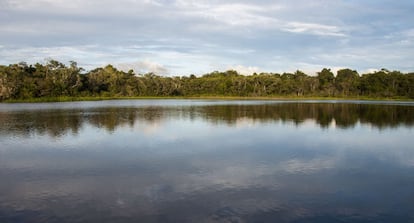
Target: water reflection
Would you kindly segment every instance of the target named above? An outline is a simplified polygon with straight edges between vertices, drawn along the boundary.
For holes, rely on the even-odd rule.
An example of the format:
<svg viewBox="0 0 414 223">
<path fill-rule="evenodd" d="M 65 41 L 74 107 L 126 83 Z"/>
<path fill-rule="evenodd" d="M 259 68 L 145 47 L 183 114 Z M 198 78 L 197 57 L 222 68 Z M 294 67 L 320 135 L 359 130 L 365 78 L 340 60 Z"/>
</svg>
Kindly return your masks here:
<svg viewBox="0 0 414 223">
<path fill-rule="evenodd" d="M 133 127 L 136 122 L 142 122 L 155 124 L 164 120 L 181 118 L 192 120 L 196 118 L 201 118 L 205 121 L 217 124 L 223 123 L 233 126 L 248 122 L 255 123 L 278 122 L 276 121 L 290 122 L 300 125 L 307 120 L 314 120 L 322 128 L 333 126 L 340 128 L 351 128 L 360 123 L 367 124 L 379 129 L 397 127 L 401 125 L 414 126 L 414 106 L 400 105 L 365 104 L 327 103 L 263 103 L 265 104 L 241 105 L 219 105 L 168 107 L 160 106 L 128 107 L 111 107 L 79 109 L 60 109 L 34 110 L 0 111 L 0 120 L 2 124 L 0 131 L 4 134 L 18 134 L 22 135 L 41 134 L 47 134 L 54 137 L 58 137 L 68 133 L 77 134 L 84 123 L 99 128 L 103 128 L 110 132 L 121 126 L 128 126 Z"/>
<path fill-rule="evenodd" d="M 328 103 L 276 103 L 268 102 L 185 104 L 171 105 L 155 104 L 137 105 L 132 103 L 119 106 L 73 106 L 42 109 L 0 109 L 1 124 L 0 141 L 0 222 L 414 222 L 414 194 L 413 105 L 396 105 Z"/>
</svg>

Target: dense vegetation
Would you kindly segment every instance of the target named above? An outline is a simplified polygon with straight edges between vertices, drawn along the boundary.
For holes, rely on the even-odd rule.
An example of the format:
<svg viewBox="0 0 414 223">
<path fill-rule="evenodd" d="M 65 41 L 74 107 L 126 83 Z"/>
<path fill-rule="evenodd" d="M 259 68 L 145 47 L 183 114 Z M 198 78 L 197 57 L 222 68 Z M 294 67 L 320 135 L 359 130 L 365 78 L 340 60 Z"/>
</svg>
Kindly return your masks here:
<svg viewBox="0 0 414 223">
<path fill-rule="evenodd" d="M 242 75 L 232 70 L 224 72 L 214 72 L 198 77 L 194 75 L 178 77 L 169 77 L 159 76 L 153 73 L 141 74 L 136 74 L 131 70 L 127 72 L 120 71 L 111 65 L 86 72 L 73 61 L 69 66 L 55 60 L 51 60 L 45 64 L 39 64 L 29 65 L 23 62 L 6 66 L 0 64 L 0 101 L 16 99 L 50 98 L 67 97 L 114 97 L 153 96 L 157 97 L 174 96 L 229 96 L 252 97 L 284 96 L 305 97 L 359 97 L 382 98 L 409 98 L 414 99 L 414 73 L 402 73 L 398 71 L 391 71 L 384 69 L 375 72 L 359 75 L 356 71 L 349 69 L 339 70 L 335 76 L 330 69 L 324 68 L 314 76 L 307 75 L 299 70 L 293 73 L 264 73 L 249 75 Z"/>
</svg>

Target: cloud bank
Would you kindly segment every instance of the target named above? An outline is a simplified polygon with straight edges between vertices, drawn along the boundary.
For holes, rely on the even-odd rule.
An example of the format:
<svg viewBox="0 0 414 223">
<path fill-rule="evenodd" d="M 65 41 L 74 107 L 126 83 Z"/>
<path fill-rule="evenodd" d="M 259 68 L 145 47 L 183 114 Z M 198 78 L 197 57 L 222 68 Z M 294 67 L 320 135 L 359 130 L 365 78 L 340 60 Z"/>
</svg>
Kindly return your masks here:
<svg viewBox="0 0 414 223">
<path fill-rule="evenodd" d="M 53 58 L 63 62 L 74 60 L 87 69 L 91 69 L 111 63 L 122 69 L 136 69 L 136 72 L 155 72 L 165 75 L 176 75 L 201 74 L 212 71 L 231 68 L 245 72 L 267 71 L 272 72 L 294 71 L 298 69 L 310 72 L 317 71 L 325 67 L 348 67 L 362 71 L 381 68 L 396 69 L 404 71 L 414 71 L 414 64 L 410 61 L 414 54 L 414 14 L 414 2 L 408 0 L 394 1 L 388 0 L 374 1 L 336 0 L 330 1 L 318 0 L 309 2 L 304 0 L 288 1 L 277 1 L 261 0 L 252 2 L 244 0 L 217 1 L 197 0 L 186 1 L 182 0 L 85 0 L 2 0 L 0 6 L 0 64 L 7 64 L 21 61 L 34 62 L 41 62 L 48 58 Z"/>
</svg>

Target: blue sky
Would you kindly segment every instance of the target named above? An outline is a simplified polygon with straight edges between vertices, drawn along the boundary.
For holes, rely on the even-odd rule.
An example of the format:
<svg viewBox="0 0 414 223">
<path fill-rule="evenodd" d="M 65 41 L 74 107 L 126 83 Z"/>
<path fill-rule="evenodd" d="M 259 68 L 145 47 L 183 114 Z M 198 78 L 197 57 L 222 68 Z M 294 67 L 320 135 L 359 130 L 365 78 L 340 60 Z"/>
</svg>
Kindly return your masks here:
<svg viewBox="0 0 414 223">
<path fill-rule="evenodd" d="M 188 75 L 193 73 L 198 75 L 217 70 L 235 69 L 244 74 L 255 72 L 292 72 L 298 69 L 312 74 L 326 67 L 335 70 L 348 67 L 357 70 L 361 73 L 377 69 L 386 68 L 391 70 L 414 71 L 414 0 L 259 0 L 255 1 L 239 0 L 220 1 L 216 0 L 21 0 L 0 0 L 0 64 L 8 64 L 23 61 L 30 63 L 38 62 L 43 63 L 50 58 L 65 62 L 73 60 L 86 69 L 112 64 L 124 70 L 133 69 L 138 73 L 153 72 L 163 75 Z"/>
</svg>

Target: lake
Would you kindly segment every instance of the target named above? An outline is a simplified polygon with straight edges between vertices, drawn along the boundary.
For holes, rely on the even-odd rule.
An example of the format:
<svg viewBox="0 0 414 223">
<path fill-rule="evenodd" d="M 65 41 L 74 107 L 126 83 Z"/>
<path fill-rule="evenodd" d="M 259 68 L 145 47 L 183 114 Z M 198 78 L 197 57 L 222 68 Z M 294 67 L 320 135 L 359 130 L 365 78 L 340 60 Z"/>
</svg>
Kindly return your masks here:
<svg viewBox="0 0 414 223">
<path fill-rule="evenodd" d="M 25 104 L 0 104 L 0 223 L 78 222 L 414 222 L 414 102 L 350 101 L 322 101 L 154 100 L 116 100 L 110 101 Z"/>
</svg>

